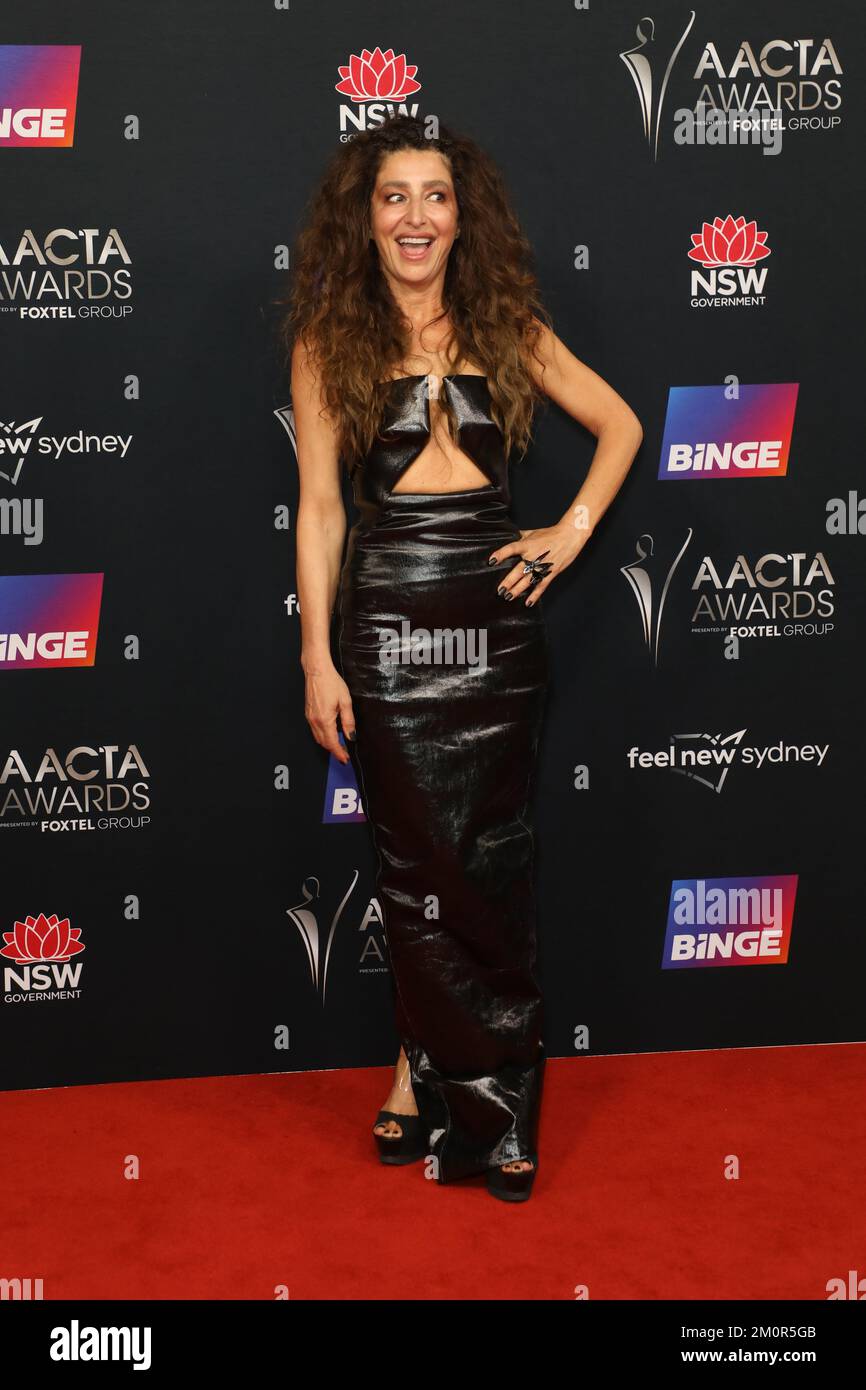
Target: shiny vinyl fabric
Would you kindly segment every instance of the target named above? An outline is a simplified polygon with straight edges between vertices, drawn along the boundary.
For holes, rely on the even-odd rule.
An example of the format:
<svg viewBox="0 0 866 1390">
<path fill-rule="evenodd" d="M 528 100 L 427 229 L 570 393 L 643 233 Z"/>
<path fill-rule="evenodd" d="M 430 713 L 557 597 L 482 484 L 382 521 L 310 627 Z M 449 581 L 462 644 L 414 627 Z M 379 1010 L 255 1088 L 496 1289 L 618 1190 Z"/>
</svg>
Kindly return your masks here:
<svg viewBox="0 0 866 1390">
<path fill-rule="evenodd" d="M 442 380 L 455 412 L 461 448 L 491 480 L 485 487 L 431 494 L 390 491 L 429 439 L 428 377 L 403 377 L 391 383 L 380 439 L 353 475 L 354 497 L 362 518 L 351 530 L 339 588 L 339 660 L 354 705 L 357 741 L 347 743 L 378 856 L 377 888 L 395 988 L 396 1025 L 409 1061 L 413 1090 L 443 1184 L 535 1152 L 543 1074 L 542 1000 L 536 976 L 536 930 L 530 801 L 549 668 L 547 638 L 540 602 L 506 601 L 495 591 L 516 557 L 488 566 L 489 553 L 520 534 L 509 512 L 507 464 L 485 377 L 453 375 Z M 441 646 L 423 644 L 438 628 Z M 382 630 L 400 635 L 389 649 Z"/>
</svg>

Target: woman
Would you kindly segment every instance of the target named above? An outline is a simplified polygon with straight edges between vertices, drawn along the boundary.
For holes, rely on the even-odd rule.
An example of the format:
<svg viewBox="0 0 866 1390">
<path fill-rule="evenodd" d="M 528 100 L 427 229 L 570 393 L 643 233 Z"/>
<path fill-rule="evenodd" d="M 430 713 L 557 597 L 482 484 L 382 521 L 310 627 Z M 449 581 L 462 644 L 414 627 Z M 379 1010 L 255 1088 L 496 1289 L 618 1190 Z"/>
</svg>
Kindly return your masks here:
<svg viewBox="0 0 866 1390">
<path fill-rule="evenodd" d="M 296 559 L 308 723 L 318 744 L 354 768 L 378 858 L 377 888 L 391 963 L 401 1049 L 393 1085 L 373 1130 L 382 1161 L 399 1165 L 427 1156 L 440 1183 L 484 1172 L 492 1195 L 515 1202 L 528 1198 L 538 1164 L 537 1131 L 544 1062 L 536 957 L 530 800 L 548 673 L 546 629 L 538 598 L 580 552 L 624 480 L 642 439 L 641 425 L 625 402 L 556 338 L 540 303 L 526 243 L 494 163 L 474 142 L 447 130 L 428 140 L 421 120 L 399 115 L 338 149 L 313 200 L 296 251 L 290 306 L 281 326 L 291 373 L 300 484 Z M 569 511 L 549 527 L 520 531 L 509 514 L 508 457 L 529 444 L 534 406 L 550 397 L 599 438 L 591 468 Z M 359 514 L 340 568 L 347 523 L 341 497 L 340 458 L 347 462 Z M 332 658 L 328 626 L 339 591 L 339 670 Z"/>
</svg>

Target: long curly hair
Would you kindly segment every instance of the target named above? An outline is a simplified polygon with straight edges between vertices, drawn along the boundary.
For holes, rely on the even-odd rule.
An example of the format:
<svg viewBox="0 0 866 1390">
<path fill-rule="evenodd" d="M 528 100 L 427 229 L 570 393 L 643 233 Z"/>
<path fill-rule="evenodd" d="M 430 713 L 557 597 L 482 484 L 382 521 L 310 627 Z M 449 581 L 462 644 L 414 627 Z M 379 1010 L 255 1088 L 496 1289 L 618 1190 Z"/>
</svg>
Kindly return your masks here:
<svg viewBox="0 0 866 1390">
<path fill-rule="evenodd" d="M 547 400 L 528 369 L 529 354 L 535 352 L 540 321 L 550 327 L 551 319 L 541 301 L 533 268 L 533 253 L 510 204 L 503 178 L 493 160 L 471 139 L 440 125 L 438 137 L 430 139 L 420 118 L 398 114 L 337 148 L 307 206 L 304 222 L 292 253 L 287 293 L 275 301 L 280 310 L 277 332 L 284 370 L 289 371 L 294 343 L 301 339 L 319 376 L 324 406 L 337 424 L 341 454 L 351 471 L 369 451 L 380 430 L 390 378 L 405 359 L 411 346 L 411 326 L 405 319 L 380 268 L 378 248 L 371 238 L 370 207 L 379 167 L 387 154 L 406 149 L 437 150 L 447 159 L 455 189 L 461 233 L 450 248 L 443 289 L 443 311 L 431 324 L 447 316 L 453 331 L 448 341 L 448 368 L 468 360 L 486 373 L 494 417 L 503 434 L 507 456 L 515 449 L 524 455 L 531 441 L 534 408 Z M 446 393 L 438 399 L 453 440 L 457 431 Z"/>
</svg>

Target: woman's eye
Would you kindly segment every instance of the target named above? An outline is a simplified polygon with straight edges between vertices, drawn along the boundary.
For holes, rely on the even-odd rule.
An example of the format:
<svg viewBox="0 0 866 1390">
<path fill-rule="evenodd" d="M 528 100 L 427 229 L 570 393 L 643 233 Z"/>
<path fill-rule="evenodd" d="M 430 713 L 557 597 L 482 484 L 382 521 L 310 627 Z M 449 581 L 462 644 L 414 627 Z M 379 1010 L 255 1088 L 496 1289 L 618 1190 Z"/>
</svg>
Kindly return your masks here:
<svg viewBox="0 0 866 1390">
<path fill-rule="evenodd" d="M 447 194 L 441 190 L 437 190 L 427 196 L 429 196 L 444 200 L 447 198 Z M 404 195 L 396 192 L 386 196 L 385 200 L 388 204 L 394 199 L 402 198 Z"/>
</svg>

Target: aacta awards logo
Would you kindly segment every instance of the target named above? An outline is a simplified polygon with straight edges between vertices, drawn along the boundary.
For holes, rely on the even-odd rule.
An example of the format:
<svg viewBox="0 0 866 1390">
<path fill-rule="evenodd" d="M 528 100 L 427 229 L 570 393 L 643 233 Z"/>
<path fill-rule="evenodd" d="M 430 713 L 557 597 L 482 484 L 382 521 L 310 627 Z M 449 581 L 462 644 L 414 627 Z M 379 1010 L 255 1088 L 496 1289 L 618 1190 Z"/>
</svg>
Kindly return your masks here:
<svg viewBox="0 0 866 1390">
<path fill-rule="evenodd" d="M 81 993 L 79 986 L 82 962 L 72 960 L 85 949 L 81 936 L 81 928 L 71 926 L 68 918 L 60 919 L 55 913 L 48 917 L 41 912 L 36 918 L 29 914 L 23 921 L 15 921 L 13 930 L 2 932 L 4 944 L 0 951 L 0 956 L 15 962 L 14 966 L 4 966 L 4 1000 L 8 1003 L 32 1002 L 36 1000 L 78 998 Z"/>
<path fill-rule="evenodd" d="M 75 230 L 60 225 L 42 233 L 28 226 L 0 242 L 0 297 L 18 319 L 38 320 L 127 318 L 132 310 L 132 258 L 117 228 L 86 227 Z"/>
<path fill-rule="evenodd" d="M 682 64 L 678 68 L 677 96 L 671 96 L 672 75 L 695 20 L 695 10 L 690 10 L 686 22 L 642 16 L 634 27 L 638 42 L 618 54 L 630 74 L 638 100 L 644 136 L 652 159 L 657 160 L 664 108 L 673 116 L 665 123 L 677 146 L 701 146 L 711 150 L 743 145 L 760 148 L 765 156 L 781 153 L 783 134 L 790 131 L 832 131 L 841 124 L 843 69 L 831 38 L 785 37 L 741 41 L 729 62 L 724 60 L 715 41 L 705 41 L 691 75 L 692 84 L 701 84 L 697 93 L 684 87 Z"/>
<path fill-rule="evenodd" d="M 357 110 L 346 104 L 340 105 L 340 133 L 343 141 L 351 138 L 350 129 L 361 131 L 381 124 L 398 110 L 404 114 L 418 115 L 418 103 L 407 106 L 406 99 L 421 90 L 421 84 L 416 80 L 417 66 L 408 63 L 405 54 L 396 54 L 392 48 L 383 51 L 378 45 L 374 50 L 363 49 L 360 55 L 351 54 L 348 63 L 338 67 L 341 79 L 334 89 L 357 104 Z"/>
<path fill-rule="evenodd" d="M 144 813 L 151 808 L 150 773 L 136 743 L 91 745 L 83 743 L 64 747 L 47 746 L 30 756 L 21 747 L 0 747 L 0 828 L 29 829 L 41 834 L 79 834 L 100 830 L 121 831 L 146 829 L 152 818 Z"/>
<path fill-rule="evenodd" d="M 731 659 L 733 637 L 764 641 L 782 638 L 829 638 L 835 632 L 836 584 L 824 553 L 787 551 L 781 548 L 750 558 L 742 552 L 724 565 L 709 554 L 704 554 L 688 587 L 695 598 L 690 620 L 691 635 L 719 635 L 725 639 L 721 649 L 724 659 Z M 662 618 L 671 597 L 671 585 L 693 534 L 690 527 L 685 541 L 671 562 L 650 533 L 641 534 L 635 546 L 638 557 L 620 568 L 637 602 L 644 642 L 654 665 L 658 666 Z"/>
</svg>

